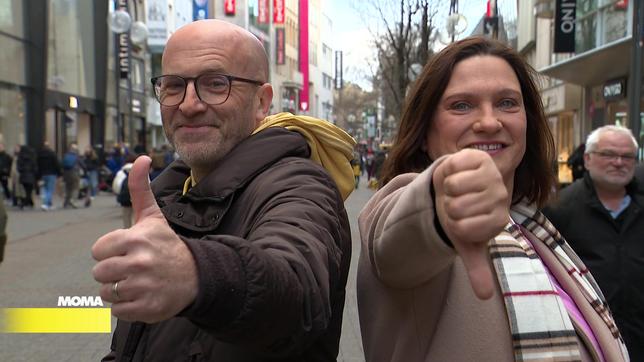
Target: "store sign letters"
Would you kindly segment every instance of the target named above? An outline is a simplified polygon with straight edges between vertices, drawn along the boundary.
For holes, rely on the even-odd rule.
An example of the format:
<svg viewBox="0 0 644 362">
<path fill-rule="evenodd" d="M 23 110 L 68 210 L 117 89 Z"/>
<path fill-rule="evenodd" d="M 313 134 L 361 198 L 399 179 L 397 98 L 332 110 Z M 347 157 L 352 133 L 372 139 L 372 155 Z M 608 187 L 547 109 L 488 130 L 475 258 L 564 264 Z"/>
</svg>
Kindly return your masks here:
<svg viewBox="0 0 644 362">
<path fill-rule="evenodd" d="M 283 0 L 274 0 L 273 5 L 273 14 L 274 16 L 273 20 L 274 24 L 284 24 L 285 20 L 285 1 Z"/>
<path fill-rule="evenodd" d="M 625 79 L 621 79 L 613 80 L 606 83 L 603 87 L 603 93 L 604 99 L 608 101 L 620 99 L 624 97 L 626 92 L 625 91 Z"/>
<path fill-rule="evenodd" d="M 258 15 L 257 22 L 260 24 L 268 24 L 270 20 L 269 5 L 269 0 L 258 0 Z"/>
<path fill-rule="evenodd" d="M 557 53 L 575 52 L 575 32 L 576 10 L 576 0 L 556 0 L 555 23 L 554 53 Z"/>
<path fill-rule="evenodd" d="M 127 79 L 129 72 L 129 31 L 118 34 L 118 59 L 119 63 L 120 79 Z M 118 8 L 123 10 L 128 11 L 128 4 L 127 0 L 119 0 L 118 4 Z"/>
</svg>

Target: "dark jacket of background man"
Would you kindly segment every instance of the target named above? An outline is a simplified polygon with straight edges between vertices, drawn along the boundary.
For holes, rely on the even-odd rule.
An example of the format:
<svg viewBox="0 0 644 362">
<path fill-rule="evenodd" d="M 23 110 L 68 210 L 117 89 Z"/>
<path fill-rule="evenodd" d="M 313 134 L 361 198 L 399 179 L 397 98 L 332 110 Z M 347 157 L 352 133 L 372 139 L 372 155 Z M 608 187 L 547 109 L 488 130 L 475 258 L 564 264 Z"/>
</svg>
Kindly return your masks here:
<svg viewBox="0 0 644 362">
<path fill-rule="evenodd" d="M 631 361 L 642 361 L 635 356 L 644 357 L 644 345 L 632 342 L 641 339 L 644 331 L 644 194 L 637 192 L 638 185 L 635 179 L 625 188 L 632 199 L 630 205 L 614 220 L 598 198 L 590 175 L 587 171 L 583 177 L 561 191 L 557 203 L 543 210 L 545 214 L 553 223 L 590 270 L 601 288 L 628 347 Z"/>
</svg>

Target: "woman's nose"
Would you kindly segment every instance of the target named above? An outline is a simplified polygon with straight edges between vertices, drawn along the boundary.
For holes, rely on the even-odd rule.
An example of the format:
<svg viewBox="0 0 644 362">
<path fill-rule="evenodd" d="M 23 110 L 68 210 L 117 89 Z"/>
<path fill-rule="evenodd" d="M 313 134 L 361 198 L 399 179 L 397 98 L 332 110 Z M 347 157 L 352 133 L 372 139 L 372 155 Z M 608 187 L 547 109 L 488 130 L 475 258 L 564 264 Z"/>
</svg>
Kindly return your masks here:
<svg viewBox="0 0 644 362">
<path fill-rule="evenodd" d="M 473 130 L 477 132 L 495 132 L 502 128 L 502 124 L 495 113 L 492 107 L 484 107 L 479 117 L 473 125 Z"/>
</svg>

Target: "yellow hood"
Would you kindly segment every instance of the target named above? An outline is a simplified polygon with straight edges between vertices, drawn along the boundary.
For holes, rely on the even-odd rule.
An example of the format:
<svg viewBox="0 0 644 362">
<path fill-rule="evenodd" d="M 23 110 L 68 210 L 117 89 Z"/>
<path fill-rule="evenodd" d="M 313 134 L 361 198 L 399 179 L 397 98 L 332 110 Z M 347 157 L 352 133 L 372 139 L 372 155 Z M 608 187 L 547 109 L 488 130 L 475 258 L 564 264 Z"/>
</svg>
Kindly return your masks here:
<svg viewBox="0 0 644 362">
<path fill-rule="evenodd" d="M 304 136 L 308 143 L 311 151 L 311 159 L 324 167 L 334 180 L 345 201 L 354 188 L 354 176 L 350 162 L 353 157 L 353 148 L 356 143 L 354 139 L 342 129 L 326 121 L 308 116 L 297 116 L 287 112 L 277 114 L 266 117 L 262 123 L 253 133 L 256 133 L 269 127 L 283 127 L 299 133 Z"/>
</svg>

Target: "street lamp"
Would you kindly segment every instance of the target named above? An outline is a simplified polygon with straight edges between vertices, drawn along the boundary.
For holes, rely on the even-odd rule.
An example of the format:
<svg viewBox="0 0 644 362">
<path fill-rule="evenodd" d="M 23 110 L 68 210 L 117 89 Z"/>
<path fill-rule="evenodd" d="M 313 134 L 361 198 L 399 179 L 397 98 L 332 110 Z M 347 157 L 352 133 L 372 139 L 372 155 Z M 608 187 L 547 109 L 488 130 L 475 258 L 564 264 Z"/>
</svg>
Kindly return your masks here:
<svg viewBox="0 0 644 362">
<path fill-rule="evenodd" d="M 444 45 L 448 45 L 454 42 L 457 36 L 461 34 L 466 30 L 467 26 L 467 19 L 463 15 L 458 12 L 458 0 L 450 0 L 450 6 L 446 24 L 446 29 L 443 31 L 436 30 L 434 34 L 434 38 Z"/>
<path fill-rule="evenodd" d="M 128 0 L 114 0 L 114 9 L 107 19 L 109 28 L 115 34 L 114 47 L 115 68 L 114 72 L 115 78 L 115 88 L 117 119 L 117 142 L 123 142 L 125 138 L 123 122 L 120 110 L 120 79 L 127 79 L 128 109 L 128 126 L 130 141 L 132 140 L 133 134 L 132 86 L 131 67 L 132 60 L 131 49 L 132 44 L 143 44 L 147 38 L 148 34 L 147 26 L 143 22 L 139 21 L 132 22 L 132 18 L 128 11 Z M 134 18 L 138 19 L 137 1 L 133 1 L 134 9 Z"/>
</svg>

